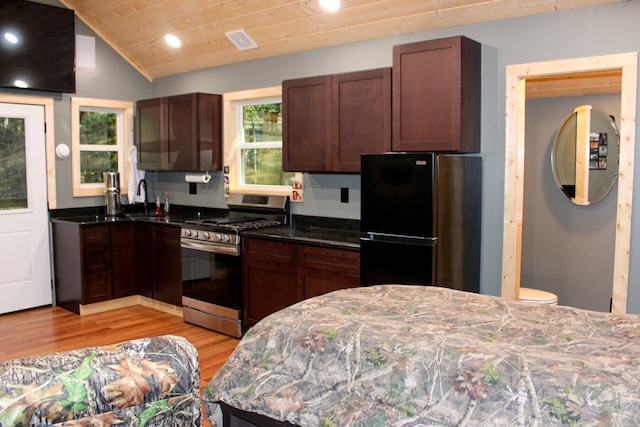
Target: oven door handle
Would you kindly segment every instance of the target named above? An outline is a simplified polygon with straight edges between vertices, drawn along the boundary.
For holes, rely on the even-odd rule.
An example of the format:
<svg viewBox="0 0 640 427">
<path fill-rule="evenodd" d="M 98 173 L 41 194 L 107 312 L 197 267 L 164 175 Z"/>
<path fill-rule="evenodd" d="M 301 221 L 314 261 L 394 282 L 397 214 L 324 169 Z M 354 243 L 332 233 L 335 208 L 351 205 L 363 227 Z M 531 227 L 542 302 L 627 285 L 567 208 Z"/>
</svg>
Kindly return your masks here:
<svg viewBox="0 0 640 427">
<path fill-rule="evenodd" d="M 213 242 L 202 243 L 195 241 L 185 239 L 181 239 L 181 247 L 196 250 L 227 255 L 234 256 L 240 256 L 240 250 L 239 246 L 235 245 L 231 245 L 217 244 Z"/>
</svg>

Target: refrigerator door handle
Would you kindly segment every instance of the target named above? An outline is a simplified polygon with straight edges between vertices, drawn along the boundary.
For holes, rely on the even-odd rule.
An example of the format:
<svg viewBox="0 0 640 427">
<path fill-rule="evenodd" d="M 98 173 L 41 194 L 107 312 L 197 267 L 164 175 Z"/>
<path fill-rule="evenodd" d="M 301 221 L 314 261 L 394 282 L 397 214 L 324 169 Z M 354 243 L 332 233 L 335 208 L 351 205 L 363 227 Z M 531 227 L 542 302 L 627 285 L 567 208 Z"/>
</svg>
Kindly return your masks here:
<svg viewBox="0 0 640 427">
<path fill-rule="evenodd" d="M 436 237 L 410 236 L 385 233 L 367 232 L 365 237 L 360 238 L 362 241 L 381 242 L 416 245 L 433 246 L 437 245 L 438 238 Z"/>
</svg>

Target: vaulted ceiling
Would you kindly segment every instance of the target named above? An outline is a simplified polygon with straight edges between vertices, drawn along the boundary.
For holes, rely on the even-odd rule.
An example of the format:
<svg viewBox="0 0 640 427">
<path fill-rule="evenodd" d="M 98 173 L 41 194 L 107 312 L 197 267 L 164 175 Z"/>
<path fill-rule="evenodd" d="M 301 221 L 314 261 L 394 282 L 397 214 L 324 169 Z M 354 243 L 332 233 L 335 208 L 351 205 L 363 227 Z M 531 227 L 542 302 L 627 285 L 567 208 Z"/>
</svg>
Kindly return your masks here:
<svg viewBox="0 0 640 427">
<path fill-rule="evenodd" d="M 112 0 L 106 1 L 84 0 L 59 0 L 63 5 L 74 10 L 77 16 L 149 80 L 165 76 L 211 67 L 364 40 L 509 18 L 617 2 L 626 0 L 342 0 L 342 9 L 332 13 L 324 11 L 318 4 L 318 0 Z M 249 50 L 237 50 L 224 33 L 242 29 L 259 47 Z M 165 45 L 164 36 L 170 32 L 181 39 L 182 47 L 175 49 Z"/>
</svg>

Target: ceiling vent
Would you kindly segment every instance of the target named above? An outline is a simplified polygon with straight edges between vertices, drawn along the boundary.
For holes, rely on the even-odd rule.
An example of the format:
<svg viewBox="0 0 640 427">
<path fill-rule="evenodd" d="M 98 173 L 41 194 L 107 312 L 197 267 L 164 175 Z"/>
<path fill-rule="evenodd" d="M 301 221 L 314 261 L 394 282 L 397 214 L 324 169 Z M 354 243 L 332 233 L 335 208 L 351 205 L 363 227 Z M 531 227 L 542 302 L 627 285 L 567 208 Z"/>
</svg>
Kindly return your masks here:
<svg viewBox="0 0 640 427">
<path fill-rule="evenodd" d="M 244 30 L 238 30 L 225 33 L 226 37 L 235 45 L 237 49 L 242 51 L 247 50 L 254 49 L 258 47 L 257 45 L 249 36 Z"/>
</svg>

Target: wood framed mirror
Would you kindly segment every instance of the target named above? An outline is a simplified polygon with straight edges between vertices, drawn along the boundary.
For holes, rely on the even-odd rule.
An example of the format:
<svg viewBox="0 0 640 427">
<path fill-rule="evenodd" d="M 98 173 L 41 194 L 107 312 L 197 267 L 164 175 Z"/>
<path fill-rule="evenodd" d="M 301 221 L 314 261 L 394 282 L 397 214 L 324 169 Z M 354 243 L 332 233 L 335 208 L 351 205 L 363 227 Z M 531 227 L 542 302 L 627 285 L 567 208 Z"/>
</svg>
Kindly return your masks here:
<svg viewBox="0 0 640 427">
<path fill-rule="evenodd" d="M 620 142 L 618 129 L 614 116 L 598 109 L 594 109 L 592 105 L 579 105 L 565 118 L 558 130 L 551 151 L 551 163 L 554 179 L 558 188 L 563 195 L 574 204 L 581 206 L 587 206 L 595 204 L 604 199 L 615 186 L 618 174 L 618 163 Z"/>
<path fill-rule="evenodd" d="M 529 98 L 547 98 L 612 93 L 619 93 L 621 98 L 619 130 L 620 134 L 620 156 L 617 203 L 612 302 L 611 312 L 616 313 L 626 313 L 627 303 L 634 164 L 637 78 L 637 52 L 594 57 L 513 65 L 506 68 L 505 187 L 502 275 L 502 297 L 519 300 L 521 265 L 524 186 L 525 138 L 525 101 Z"/>
</svg>

